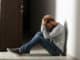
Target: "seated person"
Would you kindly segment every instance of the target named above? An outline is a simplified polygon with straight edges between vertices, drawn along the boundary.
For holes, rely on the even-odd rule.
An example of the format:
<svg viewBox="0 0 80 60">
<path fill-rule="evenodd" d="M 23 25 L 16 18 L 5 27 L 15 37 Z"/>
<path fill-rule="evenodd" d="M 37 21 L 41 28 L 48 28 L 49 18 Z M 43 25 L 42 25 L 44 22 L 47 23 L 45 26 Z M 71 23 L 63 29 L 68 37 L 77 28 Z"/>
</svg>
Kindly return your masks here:
<svg viewBox="0 0 80 60">
<path fill-rule="evenodd" d="M 62 54 L 63 50 L 65 37 L 64 26 L 58 22 L 50 15 L 45 15 L 42 19 L 41 27 L 41 31 L 36 33 L 32 39 L 28 42 L 17 48 L 10 49 L 11 51 L 20 55 L 26 53 L 30 53 L 31 48 L 36 45 L 39 44 L 44 48 L 53 56 L 60 56 L 58 55 Z"/>
</svg>

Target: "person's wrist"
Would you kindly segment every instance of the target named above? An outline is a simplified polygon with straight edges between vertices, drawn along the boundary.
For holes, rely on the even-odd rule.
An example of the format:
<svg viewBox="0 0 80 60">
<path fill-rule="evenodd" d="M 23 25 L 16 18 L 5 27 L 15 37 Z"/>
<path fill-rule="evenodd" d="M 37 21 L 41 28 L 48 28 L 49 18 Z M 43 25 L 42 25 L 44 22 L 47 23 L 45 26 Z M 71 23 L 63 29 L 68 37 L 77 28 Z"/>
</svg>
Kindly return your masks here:
<svg viewBox="0 0 80 60">
<path fill-rule="evenodd" d="M 41 24 L 45 26 L 46 24 L 45 23 Z"/>
</svg>

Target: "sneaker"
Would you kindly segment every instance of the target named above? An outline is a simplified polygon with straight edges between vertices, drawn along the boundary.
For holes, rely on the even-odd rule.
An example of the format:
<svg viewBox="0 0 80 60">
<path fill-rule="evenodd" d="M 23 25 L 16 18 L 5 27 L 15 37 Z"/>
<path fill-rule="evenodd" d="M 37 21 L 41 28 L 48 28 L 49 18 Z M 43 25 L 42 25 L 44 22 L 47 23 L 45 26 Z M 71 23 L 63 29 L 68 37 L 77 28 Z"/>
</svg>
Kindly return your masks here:
<svg viewBox="0 0 80 60">
<path fill-rule="evenodd" d="M 22 55 L 24 53 L 19 52 L 19 48 L 11 48 L 8 50 L 19 55 Z"/>
<path fill-rule="evenodd" d="M 25 55 L 31 53 L 29 52 L 23 53 L 19 51 L 19 48 L 10 48 L 12 49 L 7 49 L 10 51 L 19 55 Z"/>
</svg>

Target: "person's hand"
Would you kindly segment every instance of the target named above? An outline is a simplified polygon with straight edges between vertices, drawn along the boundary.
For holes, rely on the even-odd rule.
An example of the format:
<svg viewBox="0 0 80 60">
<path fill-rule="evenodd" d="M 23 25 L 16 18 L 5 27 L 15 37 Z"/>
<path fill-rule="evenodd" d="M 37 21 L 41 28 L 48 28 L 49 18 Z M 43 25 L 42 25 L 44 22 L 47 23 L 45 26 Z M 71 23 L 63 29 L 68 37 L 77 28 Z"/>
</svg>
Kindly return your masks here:
<svg viewBox="0 0 80 60">
<path fill-rule="evenodd" d="M 44 20 L 43 18 L 42 23 L 44 25 L 48 24 L 47 23 L 47 20 Z"/>
</svg>

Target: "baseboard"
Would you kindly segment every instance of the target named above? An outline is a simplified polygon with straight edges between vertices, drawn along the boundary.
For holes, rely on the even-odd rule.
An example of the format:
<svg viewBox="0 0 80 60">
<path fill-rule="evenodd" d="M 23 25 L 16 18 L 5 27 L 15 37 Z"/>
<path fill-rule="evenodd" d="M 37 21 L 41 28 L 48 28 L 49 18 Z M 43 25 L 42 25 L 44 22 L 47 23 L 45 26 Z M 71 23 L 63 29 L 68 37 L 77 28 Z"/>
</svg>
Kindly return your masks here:
<svg viewBox="0 0 80 60">
<path fill-rule="evenodd" d="M 77 56 L 72 56 L 69 54 L 66 55 L 70 57 L 71 57 L 75 60 L 80 60 L 80 58 L 76 57 Z"/>
</svg>

